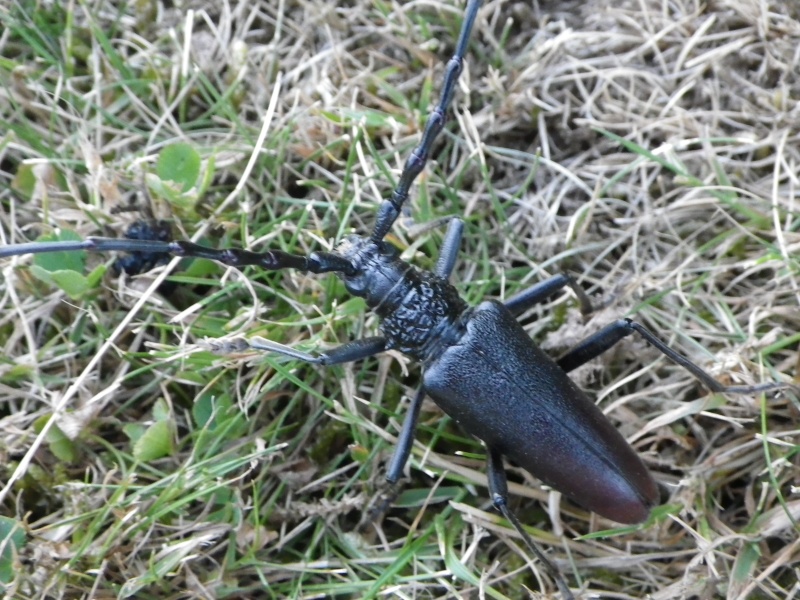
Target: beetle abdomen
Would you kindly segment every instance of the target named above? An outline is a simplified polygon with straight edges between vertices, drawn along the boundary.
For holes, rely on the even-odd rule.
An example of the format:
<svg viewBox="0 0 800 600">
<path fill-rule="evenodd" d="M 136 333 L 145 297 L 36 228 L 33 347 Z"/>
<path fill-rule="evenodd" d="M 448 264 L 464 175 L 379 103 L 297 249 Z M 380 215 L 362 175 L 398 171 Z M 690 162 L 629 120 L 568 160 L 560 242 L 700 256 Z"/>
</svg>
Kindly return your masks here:
<svg viewBox="0 0 800 600">
<path fill-rule="evenodd" d="M 642 461 L 606 417 L 553 360 L 534 344 L 507 309 L 497 301 L 481 303 L 468 318 L 464 335 L 427 366 L 424 375 L 424 385 L 429 395 L 465 429 L 580 505 L 620 523 L 634 523 L 644 521 L 659 498 L 656 485 Z M 493 415 L 492 419 L 482 418 L 487 414 Z"/>
</svg>

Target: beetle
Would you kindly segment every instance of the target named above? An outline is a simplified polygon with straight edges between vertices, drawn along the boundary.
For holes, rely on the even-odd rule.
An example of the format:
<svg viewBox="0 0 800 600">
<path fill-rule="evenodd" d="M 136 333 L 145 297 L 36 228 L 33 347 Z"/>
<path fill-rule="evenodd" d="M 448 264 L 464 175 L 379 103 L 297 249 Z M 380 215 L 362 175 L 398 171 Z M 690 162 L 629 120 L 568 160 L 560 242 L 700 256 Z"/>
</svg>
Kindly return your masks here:
<svg viewBox="0 0 800 600">
<path fill-rule="evenodd" d="M 385 238 L 401 212 L 412 184 L 424 167 L 437 135 L 443 128 L 480 1 L 470 0 L 454 57 L 448 64 L 441 100 L 428 121 L 420 145 L 411 153 L 392 197 L 382 203 L 370 236 L 349 236 L 332 252 L 315 252 L 305 256 L 276 251 L 256 252 L 233 249 L 217 250 L 184 241 L 88 239 L 82 242 L 20 244 L 0 248 L 0 257 L 31 253 L 75 250 L 170 253 L 174 255 L 210 259 L 231 266 L 255 265 L 268 270 L 296 269 L 316 274 L 336 273 L 352 295 L 361 296 L 382 320 L 382 335 L 355 341 L 319 354 L 310 354 L 259 338 L 245 340 L 240 347 L 278 353 L 313 364 L 325 366 L 363 359 L 389 349 L 397 349 L 422 363 L 423 384 L 413 399 L 386 477 L 396 482 L 408 460 L 420 405 L 427 394 L 467 431 L 487 444 L 490 493 L 495 506 L 511 521 L 530 548 L 549 568 L 564 596 L 572 597 L 565 583 L 535 546 L 507 505 L 507 485 L 501 459 L 504 455 L 587 509 L 621 523 L 641 523 L 658 500 L 657 485 L 639 457 L 591 400 L 566 374 L 600 355 L 623 338 L 635 332 L 676 363 L 686 368 L 712 391 L 723 393 L 752 393 L 784 387 L 779 382 L 753 386 L 722 386 L 704 371 L 674 351 L 640 324 L 628 319 L 617 320 L 554 361 L 531 341 L 515 318 L 566 287 L 576 294 L 586 314 L 592 306 L 581 287 L 566 273 L 533 286 L 504 302 L 488 301 L 470 309 L 448 281 L 454 267 L 463 227 L 457 218 L 451 221 L 434 271 L 419 271 L 399 257 L 399 252 Z"/>
</svg>

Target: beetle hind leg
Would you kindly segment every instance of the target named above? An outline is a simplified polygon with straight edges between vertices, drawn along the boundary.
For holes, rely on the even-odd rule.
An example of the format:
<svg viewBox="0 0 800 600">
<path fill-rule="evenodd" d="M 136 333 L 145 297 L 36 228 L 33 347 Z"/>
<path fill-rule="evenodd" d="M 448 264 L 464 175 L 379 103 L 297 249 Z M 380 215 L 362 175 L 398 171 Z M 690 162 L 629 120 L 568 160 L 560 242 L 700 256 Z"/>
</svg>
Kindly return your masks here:
<svg viewBox="0 0 800 600">
<path fill-rule="evenodd" d="M 380 494 L 380 498 L 373 503 L 358 526 L 358 530 L 364 530 L 366 526 L 379 520 L 389 509 L 400 492 L 402 486 L 397 484 L 402 476 L 412 448 L 415 436 L 415 432 L 421 406 L 425 396 L 424 387 L 420 387 L 410 403 L 392 456 L 387 467 L 385 478 L 388 485 Z"/>
<path fill-rule="evenodd" d="M 495 507 L 513 526 L 522 538 L 526 546 L 542 565 L 548 574 L 555 582 L 564 600 L 574 600 L 574 597 L 557 567 L 545 556 L 543 552 L 524 529 L 520 521 L 508 506 L 508 491 L 507 480 L 502 461 L 502 454 L 494 448 L 488 448 L 488 466 L 487 475 L 490 494 Z"/>
<path fill-rule="evenodd" d="M 611 323 L 599 331 L 583 340 L 555 361 L 565 372 L 569 372 L 599 356 L 624 338 L 634 333 L 638 334 L 673 362 L 687 370 L 707 388 L 712 392 L 738 394 L 751 394 L 790 388 L 795 388 L 791 384 L 779 382 L 770 382 L 746 386 L 724 386 L 696 364 L 671 348 L 648 329 L 639 323 L 630 319 L 624 318 Z"/>
</svg>

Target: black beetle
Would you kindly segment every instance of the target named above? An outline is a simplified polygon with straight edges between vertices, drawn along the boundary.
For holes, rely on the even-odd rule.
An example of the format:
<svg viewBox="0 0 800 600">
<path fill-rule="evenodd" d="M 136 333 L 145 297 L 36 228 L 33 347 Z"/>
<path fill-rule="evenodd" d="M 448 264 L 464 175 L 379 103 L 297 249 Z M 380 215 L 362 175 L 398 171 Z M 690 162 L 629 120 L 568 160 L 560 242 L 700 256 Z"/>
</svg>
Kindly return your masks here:
<svg viewBox="0 0 800 600">
<path fill-rule="evenodd" d="M 447 280 L 453 269 L 462 233 L 461 221 L 452 220 L 434 272 L 420 271 L 399 258 L 398 250 L 384 240 L 402 208 L 414 180 L 424 167 L 435 138 L 442 129 L 461 69 L 471 29 L 482 2 L 470 0 L 454 57 L 449 61 L 441 99 L 428 121 L 420 145 L 411 153 L 392 197 L 382 203 L 374 229 L 369 237 L 349 236 L 332 252 L 315 252 L 306 257 L 277 251 L 256 252 L 234 249 L 217 250 L 182 241 L 90 238 L 83 242 L 19 244 L 0 248 L 0 257 L 31 253 L 77 250 L 165 253 L 210 259 L 235 267 L 254 265 L 270 270 L 295 269 L 319 274 L 332 272 L 341 277 L 350 293 L 362 297 L 382 319 L 382 336 L 357 340 L 315 356 L 255 337 L 237 347 L 276 352 L 314 364 L 331 365 L 362 359 L 393 348 L 419 360 L 423 369 L 423 385 L 413 400 L 386 477 L 391 481 L 399 479 L 409 455 L 420 405 L 426 394 L 470 433 L 487 443 L 491 498 L 548 568 L 566 597 L 572 595 L 558 573 L 541 554 L 507 506 L 507 486 L 501 459 L 504 455 L 587 509 L 620 523 L 637 523 L 645 520 L 659 498 L 656 483 L 637 454 L 590 399 L 566 374 L 600 354 L 634 331 L 701 380 L 712 391 L 727 393 L 750 393 L 784 387 L 779 382 L 753 386 L 722 386 L 691 362 L 674 352 L 639 323 L 626 319 L 616 321 L 554 361 L 538 348 L 517 323 L 516 316 L 568 286 L 575 292 L 585 313 L 591 312 L 591 304 L 581 288 L 567 275 L 560 275 L 529 288 L 505 302 L 488 301 L 470 309 Z"/>
</svg>

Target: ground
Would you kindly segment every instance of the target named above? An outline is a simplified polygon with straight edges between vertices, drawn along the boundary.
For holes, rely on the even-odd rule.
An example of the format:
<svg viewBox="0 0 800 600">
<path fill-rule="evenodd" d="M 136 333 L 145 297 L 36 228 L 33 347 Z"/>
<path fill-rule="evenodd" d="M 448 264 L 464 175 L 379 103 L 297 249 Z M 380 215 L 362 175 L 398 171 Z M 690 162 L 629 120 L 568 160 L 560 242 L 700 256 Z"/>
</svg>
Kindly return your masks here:
<svg viewBox="0 0 800 600">
<path fill-rule="evenodd" d="M 0 532 L 16 531 L 0 556 L 0 575 L 8 597 L 265 598 L 483 598 L 556 597 L 555 586 L 488 501 L 483 447 L 427 402 L 403 488 L 387 490 L 382 478 L 405 408 L 419 381 L 418 367 L 397 353 L 327 370 L 253 352 L 213 353 L 224 342 L 256 335 L 312 352 L 376 332 L 377 319 L 332 276 L 228 269 L 203 260 L 176 262 L 141 276 L 114 276 L 111 255 L 74 255 L 36 263 L 30 256 L 0 259 L 0 469 Z M 524 316 L 525 329 L 553 357 L 620 315 L 635 318 L 726 385 L 797 380 L 800 333 L 800 181 L 800 6 L 793 0 L 595 0 L 555 2 L 487 0 L 478 17 L 449 122 L 390 239 L 414 265 L 432 268 L 448 217 L 461 216 L 467 228 L 453 280 L 468 302 L 505 297 L 563 269 L 572 272 L 600 310 L 585 320 L 569 291 Z M 296 0 L 256 3 L 39 3 L 17 0 L 0 18 L 0 245 L 71 229 L 79 236 L 120 236 L 137 220 L 165 219 L 176 236 L 210 245 L 306 252 L 331 248 L 345 233 L 369 231 L 379 202 L 389 194 L 435 100 L 464 14 L 462 1 Z M 644 526 L 621 527 L 562 499 L 510 464 L 512 507 L 580 598 L 789 598 L 798 595 L 798 398 L 793 393 L 714 395 L 644 342 L 630 338 L 573 375 L 644 459 L 661 488 L 663 503 Z"/>
</svg>

